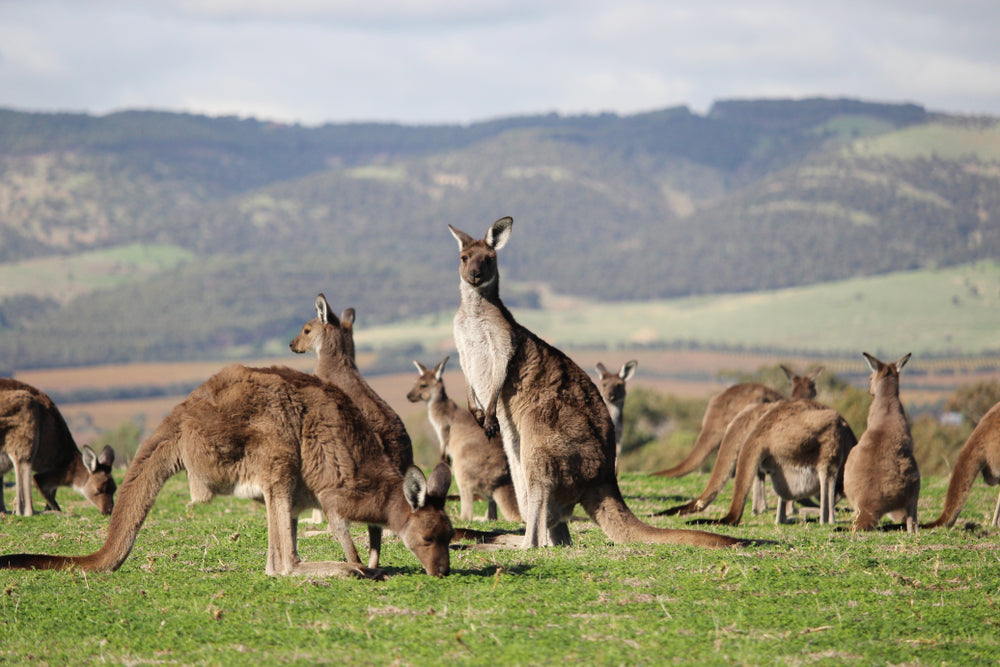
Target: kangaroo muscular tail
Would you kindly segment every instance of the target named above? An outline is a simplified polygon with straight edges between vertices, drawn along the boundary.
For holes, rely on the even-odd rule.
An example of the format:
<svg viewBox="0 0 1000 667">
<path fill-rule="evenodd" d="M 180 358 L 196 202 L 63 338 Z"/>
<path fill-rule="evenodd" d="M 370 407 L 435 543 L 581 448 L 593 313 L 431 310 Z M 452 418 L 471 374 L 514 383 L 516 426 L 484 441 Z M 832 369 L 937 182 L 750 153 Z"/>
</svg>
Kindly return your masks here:
<svg viewBox="0 0 1000 667">
<path fill-rule="evenodd" d="M 652 473 L 653 476 L 677 477 L 684 476 L 698 469 L 701 465 L 721 444 L 722 435 L 714 432 L 714 429 L 703 428 L 699 434 L 693 447 L 683 461 L 673 467 Z"/>
<path fill-rule="evenodd" d="M 581 504 L 588 514 L 614 543 L 663 543 L 714 548 L 721 548 L 739 546 L 748 546 L 749 542 L 723 535 L 703 531 L 683 529 L 663 529 L 654 527 L 640 521 L 628 507 L 622 497 L 616 481 L 612 480 L 587 492 L 581 500 Z"/>
<path fill-rule="evenodd" d="M 66 556 L 35 554 L 14 554 L 0 557 L 0 569 L 61 569 L 76 568 L 90 572 L 109 572 L 117 570 L 130 554 L 139 530 L 167 479 L 180 470 L 181 466 L 176 445 L 179 433 L 173 421 L 168 417 L 138 451 L 118 492 L 118 497 L 111 515 L 104 545 L 96 552 L 83 556 Z"/>
<path fill-rule="evenodd" d="M 975 447 L 963 447 L 960 453 L 953 470 L 947 491 L 944 507 L 940 516 L 932 522 L 923 525 L 924 528 L 950 527 L 954 525 L 961 510 L 967 500 L 971 489 L 978 474 L 982 471 L 986 464 L 981 452 L 981 448 Z"/>
</svg>

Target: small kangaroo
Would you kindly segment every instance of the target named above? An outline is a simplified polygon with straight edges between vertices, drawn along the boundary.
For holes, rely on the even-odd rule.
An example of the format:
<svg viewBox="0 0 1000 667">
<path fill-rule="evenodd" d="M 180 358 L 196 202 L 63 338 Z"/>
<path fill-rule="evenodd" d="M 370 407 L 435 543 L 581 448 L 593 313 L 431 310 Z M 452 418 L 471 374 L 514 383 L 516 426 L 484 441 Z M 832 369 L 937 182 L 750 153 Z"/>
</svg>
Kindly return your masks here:
<svg viewBox="0 0 1000 667">
<path fill-rule="evenodd" d="M 30 491 L 33 470 L 35 483 L 46 502 L 46 509 L 61 512 L 55 496 L 58 486 L 71 486 L 91 502 L 104 515 L 111 514 L 116 486 L 111 471 L 115 455 L 111 447 L 106 446 L 98 456 L 87 444 L 79 449 L 62 415 L 52 400 L 43 392 L 27 384 L 11 379 L 0 379 L 0 514 L 6 511 L 2 491 L 4 474 L 13 467 L 15 475 L 14 514 L 28 516 L 35 514 Z"/>
<path fill-rule="evenodd" d="M 346 309 L 339 321 L 321 292 L 316 298 L 315 305 L 317 316 L 305 324 L 300 332 L 289 344 L 291 351 L 301 354 L 312 351 L 318 355 L 315 376 L 340 388 L 351 398 L 367 420 L 396 470 L 403 474 L 413 463 L 412 443 L 401 418 L 370 386 L 361 375 L 355 362 L 355 349 L 353 337 L 354 309 Z M 380 556 L 382 528 L 373 524 L 369 529 L 369 567 L 377 569 Z M 330 530 L 336 531 L 342 543 L 348 530 L 346 526 L 331 526 Z"/>
<path fill-rule="evenodd" d="M 497 254 L 510 237 L 513 220 L 509 216 L 495 221 L 481 241 L 449 225 L 460 250 L 460 286 L 461 302 L 454 319 L 454 334 L 469 392 L 469 404 L 481 412 L 484 429 L 489 437 L 501 432 L 520 510 L 527 523 L 522 547 L 571 544 L 567 521 L 578 503 L 613 542 L 671 543 L 715 547 L 745 545 L 741 540 L 701 531 L 658 529 L 641 522 L 624 503 L 614 471 L 614 427 L 598 388 L 575 362 L 519 324 L 500 299 Z"/>
<path fill-rule="evenodd" d="M 922 527 L 928 528 L 949 527 L 954 525 L 961 510 L 965 503 L 976 476 L 981 473 L 987 485 L 992 486 L 1000 484 L 1000 403 L 996 403 L 981 419 L 959 452 L 949 483 L 943 510 L 938 518 Z M 1000 495 L 998 499 L 990 525 L 1000 528 Z"/>
<path fill-rule="evenodd" d="M 638 363 L 636 360 L 630 360 L 623 365 L 617 373 L 609 373 L 603 363 L 597 362 L 596 367 L 599 390 L 608 410 L 615 428 L 615 473 L 618 474 L 622 447 L 623 429 L 623 414 L 626 391 L 626 382 L 633 376 Z"/>
<path fill-rule="evenodd" d="M 863 353 L 871 370 L 870 392 L 874 397 L 869 410 L 866 430 L 848 457 L 844 472 L 844 487 L 846 495 L 854 510 L 852 531 L 875 529 L 882 516 L 888 514 L 896 521 L 905 520 L 906 530 L 911 533 L 918 532 L 917 509 L 921 480 L 913 450 L 914 446 L 907 418 L 899 396 L 899 373 L 912 355 L 908 354 L 891 363 L 885 363 L 867 353 Z"/>
<path fill-rule="evenodd" d="M 460 517 L 464 520 L 473 520 L 473 495 L 478 494 L 488 502 L 486 519 L 496 521 L 498 504 L 505 520 L 521 522 L 521 518 L 504 450 L 497 438 L 488 438 L 468 409 L 461 408 L 447 395 L 443 379 L 444 368 L 450 357 L 445 357 L 432 371 L 414 360 L 419 376 L 406 398 L 413 403 L 423 401 L 427 404 L 429 420 L 439 440 L 442 458 L 450 457 L 452 470 L 460 493 Z"/>
<path fill-rule="evenodd" d="M 799 500 L 820 494 L 820 524 L 834 523 L 834 508 L 837 498 L 838 479 L 848 454 L 856 444 L 856 439 L 845 419 L 835 411 L 811 400 L 795 399 L 748 409 L 741 416 L 756 410 L 763 411 L 755 421 L 739 452 L 736 468 L 733 496 L 728 514 L 718 522 L 727 525 L 737 525 L 741 519 L 747 496 L 760 471 L 770 475 L 773 487 L 780 499 L 777 505 L 776 523 L 783 524 L 787 519 L 787 501 Z"/>
<path fill-rule="evenodd" d="M 322 506 L 332 526 L 340 520 L 385 525 L 395 531 L 432 577 L 449 574 L 449 545 L 453 530 L 442 505 L 451 477 L 446 465 L 438 466 L 428 483 L 418 468 L 410 467 L 404 476 L 394 469 L 361 413 L 343 391 L 310 375 L 285 368 L 250 368 L 233 364 L 207 380 L 174 409 L 140 447 L 125 476 L 102 549 L 84 557 L 23 554 L 0 556 L 0 568 L 41 569 L 79 568 L 85 571 L 109 572 L 118 569 L 131 552 L 140 529 L 165 481 L 181 470 L 187 470 L 192 502 L 208 502 L 216 495 L 230 495 L 262 501 L 266 505 L 268 528 L 266 575 L 329 575 L 382 576 L 380 571 L 362 567 L 359 562 L 301 562 L 296 549 L 296 516 L 306 508 Z"/>
<path fill-rule="evenodd" d="M 776 401 L 752 403 L 743 408 L 727 425 L 719 448 L 719 452 L 705 488 L 699 497 L 688 503 L 668 509 L 663 514 L 688 514 L 702 511 L 711 504 L 729 479 L 735 474 L 738 458 L 746 440 L 760 419 L 772 408 L 789 400 L 812 400 L 816 395 L 815 381 L 825 368 L 820 367 L 805 375 L 799 375 L 786 366 L 780 366 L 792 385 L 791 399 L 780 399 Z M 753 485 L 753 513 L 757 514 L 766 510 L 765 488 L 764 477 L 758 474 Z"/>
</svg>

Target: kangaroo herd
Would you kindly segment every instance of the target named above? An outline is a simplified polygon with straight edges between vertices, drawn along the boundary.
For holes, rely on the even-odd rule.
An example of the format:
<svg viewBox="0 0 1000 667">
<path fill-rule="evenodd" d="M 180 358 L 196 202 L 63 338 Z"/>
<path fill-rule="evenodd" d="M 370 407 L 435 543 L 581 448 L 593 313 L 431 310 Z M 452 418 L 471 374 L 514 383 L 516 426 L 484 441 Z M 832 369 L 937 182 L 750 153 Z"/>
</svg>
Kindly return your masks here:
<svg viewBox="0 0 1000 667">
<path fill-rule="evenodd" d="M 207 380 L 176 406 L 140 446 L 118 490 L 112 475 L 113 449 L 78 448 L 58 408 L 43 392 L 16 380 L 0 379 L 0 488 L 5 473 L 14 470 L 14 514 L 32 516 L 32 479 L 49 510 L 60 512 L 55 489 L 70 485 L 110 518 L 103 546 L 89 556 L 18 554 L 0 556 L 0 568 L 116 571 L 128 557 L 159 492 L 171 476 L 186 470 L 192 502 L 207 502 L 219 494 L 262 501 L 267 519 L 266 575 L 329 575 L 383 578 L 380 560 L 383 529 L 392 530 L 432 577 L 449 575 L 451 542 L 472 535 L 490 549 L 513 543 L 525 549 L 572 544 L 569 523 L 578 504 L 613 543 L 661 543 L 739 549 L 755 542 L 703 530 L 658 528 L 641 521 L 628 506 L 618 485 L 626 385 L 638 366 L 634 359 L 613 373 L 598 362 L 596 382 L 566 355 L 517 322 L 500 297 L 498 253 L 511 238 L 513 219 L 497 219 L 480 239 L 448 225 L 459 247 L 459 306 L 454 318 L 454 340 L 466 386 L 466 408 L 449 398 L 442 378 L 449 356 L 430 368 L 415 360 L 418 375 L 407 400 L 425 403 L 442 459 L 427 478 L 413 462 L 412 443 L 400 417 L 364 380 L 355 362 L 352 308 L 337 316 L 322 293 L 315 300 L 316 315 L 289 344 L 292 352 L 318 355 L 313 375 L 284 367 L 254 368 L 232 364 Z M 766 511 L 765 483 L 768 476 L 778 497 L 776 522 L 785 523 L 798 505 L 818 498 L 819 524 L 834 524 L 834 505 L 844 497 L 853 508 L 852 531 L 877 529 L 885 515 L 916 533 L 920 480 L 908 421 L 899 396 L 900 374 L 910 354 L 888 364 L 864 352 L 871 371 L 868 427 L 858 440 L 841 414 L 815 400 L 818 369 L 801 376 L 782 366 L 793 388 L 788 397 L 759 383 L 738 383 L 709 401 L 698 438 L 684 461 L 655 475 L 676 477 L 695 471 L 718 449 L 707 487 L 698 498 L 660 514 L 691 514 L 703 511 L 732 477 L 735 489 L 728 513 L 719 520 L 691 522 L 738 526 L 749 494 L 754 514 Z M 958 454 L 941 515 L 923 528 L 953 526 L 979 474 L 989 486 L 1000 484 L 1000 403 L 984 416 Z M 344 550 L 344 562 L 302 562 L 297 553 L 298 515 L 311 508 Z M 524 535 L 454 529 L 445 508 L 453 475 L 459 492 L 461 520 L 471 521 L 476 496 L 487 502 L 486 520 L 524 522 Z M 363 563 L 349 530 L 352 522 L 368 526 L 369 556 Z M 1000 497 L 990 524 L 1000 528 Z"/>
</svg>

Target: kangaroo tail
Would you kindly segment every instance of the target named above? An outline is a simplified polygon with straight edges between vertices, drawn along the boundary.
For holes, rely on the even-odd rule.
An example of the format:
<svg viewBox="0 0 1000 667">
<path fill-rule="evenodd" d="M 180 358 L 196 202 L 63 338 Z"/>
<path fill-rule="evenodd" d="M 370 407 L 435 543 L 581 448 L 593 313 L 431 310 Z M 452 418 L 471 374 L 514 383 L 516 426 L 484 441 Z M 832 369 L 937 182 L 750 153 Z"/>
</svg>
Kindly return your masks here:
<svg viewBox="0 0 1000 667">
<path fill-rule="evenodd" d="M 613 480 L 589 490 L 581 500 L 581 504 L 588 514 L 614 543 L 663 543 L 715 548 L 722 548 L 738 546 L 747 546 L 749 542 L 723 535 L 703 531 L 683 529 L 663 529 L 654 527 L 640 521 L 626 505 L 616 481 Z"/>
<path fill-rule="evenodd" d="M 718 523 L 725 525 L 738 525 L 742 517 L 747 497 L 757 476 L 757 472 L 765 452 L 764 439 L 755 429 L 744 443 L 739 453 L 736 466 L 733 494 L 729 511 Z"/>
<path fill-rule="evenodd" d="M 706 458 L 716 450 L 721 442 L 722 433 L 715 433 L 716 429 L 708 427 L 703 427 L 699 434 L 693 447 L 683 461 L 673 467 L 652 473 L 653 476 L 677 477 L 685 476 L 699 468 Z"/>
<path fill-rule="evenodd" d="M 985 467 L 985 461 L 981 453 L 981 448 L 971 439 L 979 434 L 974 431 L 966 445 L 961 449 L 950 479 L 943 510 L 938 518 L 931 522 L 923 525 L 924 528 L 950 527 L 954 525 L 961 510 L 967 500 L 976 477 Z"/>
</svg>

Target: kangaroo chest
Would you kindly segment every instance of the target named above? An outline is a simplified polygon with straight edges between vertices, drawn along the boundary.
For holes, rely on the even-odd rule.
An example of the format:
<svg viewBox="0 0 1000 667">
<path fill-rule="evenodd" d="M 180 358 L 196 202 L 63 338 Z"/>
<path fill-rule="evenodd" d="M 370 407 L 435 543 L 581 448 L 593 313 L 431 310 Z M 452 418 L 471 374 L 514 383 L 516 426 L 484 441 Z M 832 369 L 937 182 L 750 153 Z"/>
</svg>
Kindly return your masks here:
<svg viewBox="0 0 1000 667">
<path fill-rule="evenodd" d="M 506 322 L 497 322 L 495 318 L 476 313 L 469 314 L 460 309 L 454 318 L 454 336 L 463 372 L 478 401 L 484 407 L 493 391 L 498 389 L 505 380 L 509 363 L 516 349 L 514 333 Z"/>
</svg>

